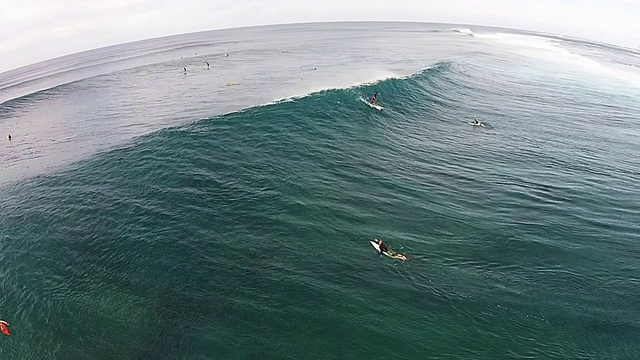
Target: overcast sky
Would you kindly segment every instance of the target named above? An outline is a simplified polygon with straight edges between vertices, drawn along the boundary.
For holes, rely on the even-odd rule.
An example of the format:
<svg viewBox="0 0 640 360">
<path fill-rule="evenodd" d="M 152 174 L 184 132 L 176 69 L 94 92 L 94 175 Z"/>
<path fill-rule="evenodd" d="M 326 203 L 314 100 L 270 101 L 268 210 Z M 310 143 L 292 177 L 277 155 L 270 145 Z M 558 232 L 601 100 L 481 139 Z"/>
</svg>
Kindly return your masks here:
<svg viewBox="0 0 640 360">
<path fill-rule="evenodd" d="M 378 20 L 437 22 L 486 25 L 542 31 L 580 37 L 635 48 L 640 48 L 640 0 L 528 0 L 448 0 L 444 1 L 412 0 L 190 0 L 179 1 L 159 0 L 3 0 L 0 15 L 0 72 L 48 59 L 89 49 L 143 39 L 189 32 L 254 25 L 317 21 Z"/>
</svg>

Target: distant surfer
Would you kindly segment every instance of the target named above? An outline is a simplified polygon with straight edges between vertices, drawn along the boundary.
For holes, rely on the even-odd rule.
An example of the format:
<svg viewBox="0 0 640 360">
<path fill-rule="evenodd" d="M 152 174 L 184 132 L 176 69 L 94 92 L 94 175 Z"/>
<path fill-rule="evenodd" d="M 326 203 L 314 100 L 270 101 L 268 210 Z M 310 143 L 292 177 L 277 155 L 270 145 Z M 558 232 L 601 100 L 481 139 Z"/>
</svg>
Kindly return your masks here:
<svg viewBox="0 0 640 360">
<path fill-rule="evenodd" d="M 373 95 L 370 100 L 370 103 L 375 105 L 376 103 L 377 105 L 378 98 L 378 94 L 380 94 L 376 91 Z"/>
<path fill-rule="evenodd" d="M 6 321 L 0 320 L 0 333 L 2 333 L 7 336 L 10 336 L 10 332 L 8 327 L 9 325 Z"/>
<path fill-rule="evenodd" d="M 184 69 L 184 72 L 186 75 L 187 71 L 186 67 L 182 68 Z"/>
<path fill-rule="evenodd" d="M 381 240 L 375 238 L 375 242 L 379 245 L 380 253 L 383 254 L 387 255 L 395 259 L 403 260 L 403 261 L 407 259 L 407 258 L 404 254 L 400 254 L 395 252 L 385 243 Z"/>
<path fill-rule="evenodd" d="M 210 66 L 208 62 L 206 62 L 207 68 L 211 67 Z"/>
<path fill-rule="evenodd" d="M 476 126 L 480 126 L 484 127 L 484 124 L 481 122 L 476 119 L 478 118 L 474 118 L 472 122 L 469 124 Z"/>
<path fill-rule="evenodd" d="M 225 57 L 228 57 L 230 55 L 227 53 L 226 52 Z"/>
<path fill-rule="evenodd" d="M 11 134 L 10 133 L 9 135 L 8 133 L 7 138 L 10 142 L 12 138 Z"/>
</svg>

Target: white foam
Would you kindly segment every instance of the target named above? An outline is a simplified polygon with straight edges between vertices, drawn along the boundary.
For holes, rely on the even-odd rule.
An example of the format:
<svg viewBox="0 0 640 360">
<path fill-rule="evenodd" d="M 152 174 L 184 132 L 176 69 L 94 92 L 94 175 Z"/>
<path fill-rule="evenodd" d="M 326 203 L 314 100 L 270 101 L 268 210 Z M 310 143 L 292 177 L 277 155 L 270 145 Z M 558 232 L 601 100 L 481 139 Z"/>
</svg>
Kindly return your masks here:
<svg viewBox="0 0 640 360">
<path fill-rule="evenodd" d="M 306 97 L 318 93 L 329 90 L 348 89 L 354 88 L 362 86 L 373 85 L 389 79 L 407 77 L 413 74 L 398 74 L 392 71 L 384 70 L 371 70 L 353 71 L 347 76 L 342 75 L 340 76 L 324 77 L 321 79 L 314 79 L 306 80 L 300 84 L 295 85 L 293 90 L 284 90 L 289 94 L 293 93 L 294 95 L 279 96 L 267 105 L 290 101 Z"/>
<path fill-rule="evenodd" d="M 469 36 L 475 36 L 475 35 L 471 29 L 467 28 L 456 28 L 451 31 L 458 33 L 462 35 Z"/>
<path fill-rule="evenodd" d="M 302 91 L 299 90 L 294 92 L 294 95 L 289 95 L 278 97 L 267 103 L 258 106 L 265 106 L 292 101 L 310 96 L 324 91 L 335 90 L 346 90 L 364 86 L 368 86 L 375 85 L 386 80 L 395 79 L 407 79 L 430 69 L 440 66 L 441 61 L 431 66 L 426 67 L 414 72 L 403 74 L 388 70 L 374 70 L 352 71 L 349 76 L 342 75 L 338 77 L 335 76 L 321 80 L 311 80 L 306 83 Z"/>
<path fill-rule="evenodd" d="M 574 69 L 585 71 L 594 74 L 602 75 L 634 86 L 640 88 L 640 73 L 636 71 L 623 69 L 613 64 L 604 64 L 586 56 L 571 52 L 557 41 L 552 39 L 539 36 L 502 33 L 489 33 L 485 34 L 475 34 L 476 38 L 490 41 L 506 45 L 521 55 L 567 65 Z"/>
</svg>

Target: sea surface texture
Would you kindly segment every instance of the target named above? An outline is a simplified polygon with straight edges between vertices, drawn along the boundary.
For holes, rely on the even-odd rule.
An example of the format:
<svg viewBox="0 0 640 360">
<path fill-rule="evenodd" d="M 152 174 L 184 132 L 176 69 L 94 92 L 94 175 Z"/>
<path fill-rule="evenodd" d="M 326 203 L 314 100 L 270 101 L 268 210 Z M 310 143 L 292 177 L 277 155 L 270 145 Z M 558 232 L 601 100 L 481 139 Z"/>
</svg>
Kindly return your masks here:
<svg viewBox="0 0 640 360">
<path fill-rule="evenodd" d="M 0 359 L 640 359 L 640 52 L 569 38 L 481 27 L 404 23 L 332 23 L 248 28 L 190 34 L 131 43 L 76 54 L 0 74 L 0 318 L 10 323 L 11 337 L 0 336 Z M 409 259 L 403 262 L 376 253 L 369 240 L 382 239 Z M 365 102 L 377 90 L 381 112 Z M 485 126 L 470 125 L 475 117 Z"/>
</svg>

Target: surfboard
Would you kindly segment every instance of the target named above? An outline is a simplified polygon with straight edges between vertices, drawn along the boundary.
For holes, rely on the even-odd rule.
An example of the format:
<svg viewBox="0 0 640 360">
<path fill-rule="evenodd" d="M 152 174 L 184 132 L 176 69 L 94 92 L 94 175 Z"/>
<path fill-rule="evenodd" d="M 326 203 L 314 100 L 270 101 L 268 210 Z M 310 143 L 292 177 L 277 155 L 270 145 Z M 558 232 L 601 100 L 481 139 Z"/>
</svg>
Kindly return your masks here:
<svg viewBox="0 0 640 360">
<path fill-rule="evenodd" d="M 376 104 L 372 104 L 372 103 L 362 98 L 360 98 L 360 100 L 372 108 L 379 110 L 383 110 L 385 108 L 381 106 Z"/>
<path fill-rule="evenodd" d="M 486 126 L 482 123 L 478 123 L 478 124 L 472 122 L 468 123 L 473 126 L 480 126 L 484 127 Z"/>
<path fill-rule="evenodd" d="M 3 335 L 9 336 L 11 335 L 10 331 L 8 327 L 9 325 L 6 321 L 0 320 L 0 333 L 5 334 Z"/>
<path fill-rule="evenodd" d="M 384 109 L 383 107 L 376 104 L 368 103 L 369 106 L 373 108 L 378 110 L 382 110 Z"/>
<path fill-rule="evenodd" d="M 380 249 L 379 245 L 375 242 L 374 241 L 370 241 L 370 244 L 375 248 L 378 253 L 380 253 Z M 390 257 L 392 257 L 391 255 L 385 252 L 384 254 Z"/>
</svg>

